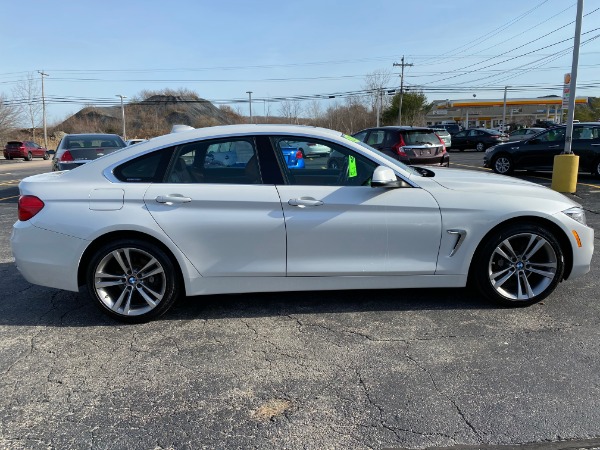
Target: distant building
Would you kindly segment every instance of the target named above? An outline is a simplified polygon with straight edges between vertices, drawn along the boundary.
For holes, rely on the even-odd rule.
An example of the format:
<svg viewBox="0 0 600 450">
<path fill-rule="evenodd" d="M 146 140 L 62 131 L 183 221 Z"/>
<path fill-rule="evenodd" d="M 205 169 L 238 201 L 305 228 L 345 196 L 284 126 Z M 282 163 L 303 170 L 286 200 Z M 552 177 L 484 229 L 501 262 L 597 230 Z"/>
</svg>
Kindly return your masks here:
<svg viewBox="0 0 600 450">
<path fill-rule="evenodd" d="M 427 125 L 433 125 L 448 122 L 455 122 L 466 128 L 480 127 L 485 128 L 500 128 L 502 124 L 504 101 L 501 97 L 500 99 L 437 100 L 433 102 L 433 107 L 426 117 Z M 551 120 L 560 123 L 563 114 L 562 105 L 562 98 L 557 96 L 535 98 L 511 98 L 506 100 L 506 124 L 515 123 L 525 126 L 530 126 L 539 120 Z M 576 104 L 588 104 L 588 97 L 576 97 Z"/>
</svg>

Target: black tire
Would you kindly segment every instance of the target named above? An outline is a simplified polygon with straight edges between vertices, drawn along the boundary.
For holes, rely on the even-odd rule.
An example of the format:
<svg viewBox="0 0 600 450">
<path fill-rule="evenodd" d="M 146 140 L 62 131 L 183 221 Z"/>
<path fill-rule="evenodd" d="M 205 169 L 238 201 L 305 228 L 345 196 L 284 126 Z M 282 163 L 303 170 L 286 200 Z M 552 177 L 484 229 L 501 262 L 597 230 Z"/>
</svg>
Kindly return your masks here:
<svg viewBox="0 0 600 450">
<path fill-rule="evenodd" d="M 86 279 L 89 294 L 97 306 L 105 313 L 117 320 L 128 323 L 141 323 L 159 317 L 171 307 L 179 296 L 180 284 L 173 262 L 167 254 L 154 244 L 139 239 L 120 239 L 103 246 L 95 252 L 87 268 Z"/>
<path fill-rule="evenodd" d="M 49 160 L 50 157 L 48 153 L 44 153 L 43 159 L 45 160 Z"/>
<path fill-rule="evenodd" d="M 485 150 L 485 144 L 482 142 L 478 142 L 476 145 L 476 151 L 481 152 Z"/>
<path fill-rule="evenodd" d="M 507 306 L 528 306 L 542 300 L 552 293 L 564 275 L 564 259 L 561 247 L 554 235 L 545 227 L 530 223 L 513 224 L 499 230 L 488 237 L 478 250 L 472 262 L 471 276 L 480 293 L 493 302 Z"/>
<path fill-rule="evenodd" d="M 512 174 L 514 171 L 514 165 L 509 155 L 502 154 L 495 157 L 491 164 L 492 170 L 496 173 L 506 175 Z"/>
<path fill-rule="evenodd" d="M 29 151 L 25 159 L 27 161 L 31 161 L 33 158 L 31 151 L 30 153 Z"/>
<path fill-rule="evenodd" d="M 597 160 L 593 162 L 591 173 L 592 175 L 597 178 L 600 178 L 600 159 Z"/>
</svg>

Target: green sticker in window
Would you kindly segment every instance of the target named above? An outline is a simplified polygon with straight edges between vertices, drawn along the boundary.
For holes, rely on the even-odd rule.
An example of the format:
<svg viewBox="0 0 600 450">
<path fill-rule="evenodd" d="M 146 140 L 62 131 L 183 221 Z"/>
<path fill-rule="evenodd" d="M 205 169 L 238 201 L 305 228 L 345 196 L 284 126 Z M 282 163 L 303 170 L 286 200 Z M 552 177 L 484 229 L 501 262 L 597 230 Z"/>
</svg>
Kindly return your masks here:
<svg viewBox="0 0 600 450">
<path fill-rule="evenodd" d="M 352 142 L 361 142 L 360 140 L 348 135 L 344 134 L 343 137 L 348 140 Z"/>
<path fill-rule="evenodd" d="M 357 170 L 355 157 L 351 156 L 348 156 L 348 178 L 352 178 L 357 176 Z"/>
</svg>

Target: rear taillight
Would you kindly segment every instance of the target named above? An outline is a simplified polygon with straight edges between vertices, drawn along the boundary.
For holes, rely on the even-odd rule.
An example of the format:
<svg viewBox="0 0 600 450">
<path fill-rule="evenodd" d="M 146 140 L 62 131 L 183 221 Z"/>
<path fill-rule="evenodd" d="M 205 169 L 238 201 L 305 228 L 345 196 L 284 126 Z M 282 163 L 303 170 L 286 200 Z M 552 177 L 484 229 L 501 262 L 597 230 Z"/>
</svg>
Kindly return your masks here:
<svg viewBox="0 0 600 450">
<path fill-rule="evenodd" d="M 62 155 L 60 158 L 61 161 L 74 161 L 74 159 L 72 155 L 69 150 L 66 150 Z"/>
<path fill-rule="evenodd" d="M 446 149 L 445 144 L 441 137 L 437 135 L 435 136 L 437 136 L 439 141 L 442 146 L 442 153 L 446 153 Z"/>
<path fill-rule="evenodd" d="M 26 149 L 26 147 L 24 146 L 20 146 L 19 149 L 19 151 L 24 152 Z"/>
<path fill-rule="evenodd" d="M 303 154 L 301 150 L 298 150 L 295 156 L 297 160 L 302 159 L 303 159 Z"/>
<path fill-rule="evenodd" d="M 403 147 L 406 145 L 402 135 L 400 135 L 399 140 L 399 142 L 393 145 L 392 149 L 398 156 L 403 157 L 407 157 L 407 155 L 405 152 Z"/>
<path fill-rule="evenodd" d="M 18 204 L 18 219 L 21 221 L 26 221 L 30 219 L 35 216 L 38 212 L 42 210 L 44 206 L 44 202 L 35 196 L 28 195 L 24 195 L 19 197 Z"/>
</svg>

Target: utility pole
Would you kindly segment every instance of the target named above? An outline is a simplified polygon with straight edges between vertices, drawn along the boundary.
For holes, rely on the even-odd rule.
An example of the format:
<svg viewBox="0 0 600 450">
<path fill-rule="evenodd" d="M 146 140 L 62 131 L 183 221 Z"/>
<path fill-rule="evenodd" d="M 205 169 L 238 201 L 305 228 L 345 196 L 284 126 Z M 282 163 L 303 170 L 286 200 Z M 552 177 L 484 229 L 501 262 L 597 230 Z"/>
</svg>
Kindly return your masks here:
<svg viewBox="0 0 600 450">
<path fill-rule="evenodd" d="M 253 121 L 252 118 L 252 96 L 251 98 L 252 91 L 246 91 L 247 94 L 248 92 L 249 98 L 249 123 L 253 124 L 252 123 Z"/>
<path fill-rule="evenodd" d="M 400 64 L 396 63 L 392 63 L 394 67 L 399 66 L 401 67 L 400 84 L 400 94 L 399 103 L 398 122 L 399 127 L 401 124 L 402 115 L 403 91 L 404 68 L 408 66 L 413 66 L 413 64 L 411 63 L 405 63 L 405 60 L 404 55 L 401 59 L 401 63 Z"/>
<path fill-rule="evenodd" d="M 122 124 L 123 132 L 122 132 L 124 141 L 125 140 L 127 140 L 126 133 L 125 113 L 123 99 L 127 98 L 128 97 L 118 94 L 117 97 L 120 97 L 122 114 Z"/>
<path fill-rule="evenodd" d="M 43 70 L 37 72 L 41 75 L 42 95 L 43 117 L 44 144 L 44 148 L 48 149 L 47 136 L 46 113 L 45 101 L 44 82 L 44 77 L 49 75 L 43 72 Z"/>
<path fill-rule="evenodd" d="M 579 163 L 579 156 L 572 153 L 572 143 L 573 127 L 576 93 L 576 85 L 578 70 L 580 41 L 583 15 L 584 0 L 577 0 L 577 6 L 576 21 L 572 62 L 572 67 L 570 75 L 569 97 L 567 115 L 567 122 L 565 132 L 565 143 L 563 153 L 555 156 L 552 175 L 552 183 L 551 188 L 559 192 L 568 193 L 572 193 L 576 192 Z"/>
</svg>

